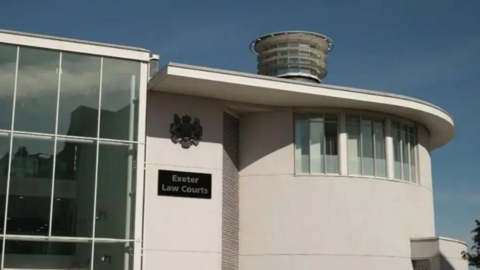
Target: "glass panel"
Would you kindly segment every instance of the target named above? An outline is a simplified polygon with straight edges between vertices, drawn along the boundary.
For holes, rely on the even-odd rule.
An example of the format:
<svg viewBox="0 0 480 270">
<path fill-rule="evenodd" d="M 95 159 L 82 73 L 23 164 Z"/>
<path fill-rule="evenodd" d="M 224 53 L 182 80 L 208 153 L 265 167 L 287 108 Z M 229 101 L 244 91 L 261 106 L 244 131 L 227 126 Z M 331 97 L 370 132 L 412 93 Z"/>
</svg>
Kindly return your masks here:
<svg viewBox="0 0 480 270">
<path fill-rule="evenodd" d="M 411 176 L 412 182 L 416 182 L 416 164 L 415 145 L 415 137 L 412 133 L 410 136 L 410 150 L 411 156 L 410 160 Z"/>
<path fill-rule="evenodd" d="M 402 171 L 401 150 L 400 131 L 397 129 L 392 129 L 393 152 L 394 154 L 394 175 L 395 179 L 397 179 L 401 180 L 402 178 Z M 392 127 L 394 126 L 393 124 Z"/>
<path fill-rule="evenodd" d="M 338 118 L 336 114 L 325 114 L 325 121 L 330 122 L 337 122 L 338 119 L 336 118 Z"/>
<path fill-rule="evenodd" d="M 420 260 L 412 260 L 413 270 L 430 270 L 430 263 L 429 259 L 424 259 Z"/>
<path fill-rule="evenodd" d="M 324 119 L 324 115 L 322 114 L 311 114 L 310 117 L 310 119 L 308 120 L 313 121 L 323 121 Z"/>
<path fill-rule="evenodd" d="M 360 127 L 359 125 L 347 123 L 347 131 L 348 139 L 347 143 L 348 155 L 348 173 L 351 175 L 361 175 L 361 162 L 360 155 L 361 151 L 360 132 Z"/>
<path fill-rule="evenodd" d="M 346 119 L 347 123 L 352 124 L 359 124 L 360 122 L 360 120 L 358 116 L 347 115 Z"/>
<path fill-rule="evenodd" d="M 326 122 L 325 125 L 325 146 L 326 148 L 325 153 L 326 153 L 325 157 L 326 173 L 339 173 L 339 169 L 338 146 L 338 124 L 333 122 Z"/>
<path fill-rule="evenodd" d="M 324 148 L 323 144 L 324 138 L 324 122 L 310 122 L 310 173 L 324 173 L 324 161 L 322 158 L 324 154 Z"/>
<path fill-rule="evenodd" d="M 138 123 L 135 121 L 138 110 L 138 93 L 140 77 L 140 63 L 135 61 L 131 61 L 109 58 L 104 58 L 103 63 L 101 114 L 101 125 L 100 138 L 123 140 L 136 140 L 136 131 Z"/>
<path fill-rule="evenodd" d="M 362 119 L 362 137 L 361 136 L 362 144 L 362 174 L 364 175 L 373 176 L 375 175 L 374 168 L 374 159 L 373 138 L 373 134 L 372 130 L 371 121 L 367 122 Z M 370 123 L 370 125 L 364 125 L 363 123 Z"/>
<path fill-rule="evenodd" d="M 129 243 L 100 243 L 96 242 L 94 248 L 94 270 L 113 270 L 128 269 L 132 269 L 133 256 L 130 255 L 125 251 L 129 249 Z M 127 263 L 128 265 L 125 269 L 124 265 Z"/>
<path fill-rule="evenodd" d="M 10 137 L 5 135 L 6 134 L 1 134 L 0 139 L 0 158 L 1 156 L 0 163 L 0 201 L 0 233 L 2 234 L 4 233 L 3 229 L 5 217 L 5 205 L 6 199 L 5 194 L 6 194 L 8 170 L 9 160 Z"/>
<path fill-rule="evenodd" d="M 56 107 L 58 78 L 59 52 L 22 47 L 20 49 L 17 87 L 16 98 L 15 119 L 14 130 L 55 134 Z"/>
<path fill-rule="evenodd" d="M 403 174 L 403 180 L 410 181 L 410 170 L 409 166 L 410 164 L 409 153 L 409 149 L 408 134 L 406 134 L 405 130 L 402 130 L 401 133 L 402 156 Z"/>
<path fill-rule="evenodd" d="M 375 143 L 375 166 L 376 176 L 382 177 L 386 177 L 386 155 L 385 140 L 385 136 L 383 124 L 381 121 L 380 123 L 376 122 L 374 127 Z"/>
<path fill-rule="evenodd" d="M 89 269 L 91 264 L 91 253 L 92 243 L 47 242 L 22 241 L 12 240 L 7 240 L 5 243 L 5 252 L 4 269 Z M 56 256 L 44 256 L 46 255 L 58 255 Z M 34 256 L 36 255 L 45 255 L 43 256 Z"/>
<path fill-rule="evenodd" d="M 0 44 L 0 92 L 1 96 L 0 101 L 0 129 L 4 129 L 11 130 L 11 123 L 13 103 L 13 98 L 15 78 L 17 47 L 8 45 Z"/>
<path fill-rule="evenodd" d="M 53 140 L 14 137 L 13 142 L 11 168 L 10 177 L 11 175 L 8 203 L 8 218 L 6 232 L 8 234 L 39 235 L 48 235 L 50 216 L 51 188 L 53 165 L 53 152 L 54 144 Z"/>
<path fill-rule="evenodd" d="M 100 145 L 99 154 L 98 180 L 97 187 L 97 204 L 96 213 L 97 215 L 95 233 L 95 237 L 104 238 L 133 239 L 133 235 L 130 227 L 132 224 L 134 216 L 134 210 L 130 194 L 135 186 L 135 177 L 133 168 L 135 160 L 135 152 L 131 146 L 105 145 Z"/>
<path fill-rule="evenodd" d="M 309 160 L 310 156 L 309 149 L 310 151 L 309 143 L 310 145 L 309 136 L 310 136 L 309 131 L 309 121 L 296 121 L 295 126 L 296 124 L 295 139 L 295 154 L 296 164 L 295 162 L 296 173 L 309 173 Z"/>
<path fill-rule="evenodd" d="M 93 137 L 97 137 L 97 130 L 100 76 L 101 62 L 101 58 L 97 57 L 71 53 L 62 53 L 62 67 L 61 84 L 59 105 L 58 128 L 58 134 L 65 135 Z"/>
<path fill-rule="evenodd" d="M 52 219 L 52 235 L 56 236 L 87 237 L 92 237 L 93 229 L 93 214 L 94 192 L 96 161 L 95 163 L 96 151 L 96 141 L 88 142 L 57 141 L 57 148 L 55 174 L 55 184 Z"/>
<path fill-rule="evenodd" d="M 362 116 L 361 119 L 361 124 L 364 125 L 370 125 L 371 127 L 372 123 L 372 119 L 373 118 L 369 117 Z"/>
</svg>

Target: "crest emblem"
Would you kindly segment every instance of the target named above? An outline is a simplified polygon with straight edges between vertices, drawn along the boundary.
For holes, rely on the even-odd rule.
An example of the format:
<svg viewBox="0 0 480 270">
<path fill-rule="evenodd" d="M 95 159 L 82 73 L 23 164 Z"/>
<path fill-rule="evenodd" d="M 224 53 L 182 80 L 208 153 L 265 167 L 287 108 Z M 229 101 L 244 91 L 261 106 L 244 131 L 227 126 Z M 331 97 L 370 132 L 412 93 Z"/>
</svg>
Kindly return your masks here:
<svg viewBox="0 0 480 270">
<path fill-rule="evenodd" d="M 176 144 L 180 143 L 181 147 L 185 149 L 189 149 L 191 145 L 198 146 L 203 134 L 203 130 L 199 119 L 194 118 L 192 123 L 192 117 L 185 115 L 180 118 L 176 113 L 174 116 L 174 122 L 170 126 L 171 138 L 172 142 Z"/>
</svg>

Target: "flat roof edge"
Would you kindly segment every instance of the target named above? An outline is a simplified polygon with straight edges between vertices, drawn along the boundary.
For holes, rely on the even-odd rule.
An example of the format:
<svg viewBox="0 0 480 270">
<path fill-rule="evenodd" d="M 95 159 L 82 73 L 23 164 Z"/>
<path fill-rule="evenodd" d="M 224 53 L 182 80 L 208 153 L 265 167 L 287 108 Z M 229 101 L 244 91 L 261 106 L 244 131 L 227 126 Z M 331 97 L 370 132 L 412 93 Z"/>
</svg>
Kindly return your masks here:
<svg viewBox="0 0 480 270">
<path fill-rule="evenodd" d="M 419 103 L 423 105 L 429 106 L 444 113 L 450 118 L 454 124 L 454 119 L 447 111 L 440 107 L 436 105 L 423 100 L 412 97 L 391 93 L 379 91 L 342 86 L 306 82 L 273 77 L 254 74 L 225 70 L 192 65 L 184 64 L 173 62 L 169 62 L 161 69 L 168 69 L 168 67 L 191 69 L 201 71 L 218 73 L 228 75 L 239 76 L 249 78 L 267 80 L 277 82 L 282 82 L 292 84 L 309 86 L 316 87 L 327 88 L 329 89 L 346 91 L 354 93 L 370 94 L 371 95 L 402 99 L 405 100 Z"/>
<path fill-rule="evenodd" d="M 468 247 L 468 244 L 465 242 L 457 239 L 445 237 L 437 236 L 433 237 L 427 237 L 411 238 L 410 241 L 414 242 L 433 241 L 440 241 L 440 240 L 449 242 L 453 242 L 464 245 Z"/>
<path fill-rule="evenodd" d="M 97 42 L 82 40 L 70 38 L 67 38 L 52 36 L 36 34 L 23 32 L 13 31 L 12 30 L 0 29 L 0 33 L 8 34 L 17 35 L 36 38 L 48 39 L 52 40 L 61 41 L 71 42 L 85 44 L 97 46 L 113 48 L 129 50 L 134 51 L 145 52 L 149 52 L 151 51 L 143 48 L 127 46 L 113 44 Z"/>
</svg>

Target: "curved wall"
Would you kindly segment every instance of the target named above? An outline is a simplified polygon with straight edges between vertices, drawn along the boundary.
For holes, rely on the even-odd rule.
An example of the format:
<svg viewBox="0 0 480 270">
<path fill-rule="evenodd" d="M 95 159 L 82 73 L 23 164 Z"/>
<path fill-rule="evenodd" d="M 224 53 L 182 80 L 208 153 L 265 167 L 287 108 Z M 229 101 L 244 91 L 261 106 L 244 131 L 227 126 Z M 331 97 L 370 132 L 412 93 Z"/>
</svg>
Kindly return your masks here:
<svg viewBox="0 0 480 270">
<path fill-rule="evenodd" d="M 419 129 L 419 147 L 418 145 L 420 185 L 397 181 L 345 176 L 294 176 L 294 151 L 293 112 L 270 112 L 250 114 L 242 117 L 240 129 L 240 255 L 240 269 L 378 269 L 411 269 L 411 259 L 410 238 L 435 236 L 430 166 L 430 158 L 428 152 L 428 135 L 423 127 Z"/>
</svg>

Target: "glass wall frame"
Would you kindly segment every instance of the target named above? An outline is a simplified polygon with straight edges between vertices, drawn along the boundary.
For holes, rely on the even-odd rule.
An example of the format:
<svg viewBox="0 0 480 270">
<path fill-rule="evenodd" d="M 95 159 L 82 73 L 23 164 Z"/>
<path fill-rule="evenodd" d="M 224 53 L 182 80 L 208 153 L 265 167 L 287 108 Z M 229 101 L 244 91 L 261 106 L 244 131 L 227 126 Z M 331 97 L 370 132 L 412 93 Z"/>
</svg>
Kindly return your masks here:
<svg viewBox="0 0 480 270">
<path fill-rule="evenodd" d="M 348 170 L 348 175 L 382 178 L 387 178 L 387 162 L 386 153 L 387 145 L 386 122 L 385 117 L 374 117 L 363 114 L 347 114 L 346 119 L 347 148 Z M 354 145 L 350 144 L 350 140 L 353 136 L 358 137 Z M 357 150 L 355 155 L 357 160 L 352 160 L 353 155 L 352 154 L 353 150 Z"/>
<path fill-rule="evenodd" d="M 338 137 L 338 155 L 340 171 L 338 174 L 329 174 L 332 176 L 344 176 L 374 178 L 389 180 L 405 181 L 403 179 L 395 177 L 395 122 L 400 124 L 408 130 L 406 137 L 410 140 L 404 151 L 408 151 L 410 158 L 408 159 L 409 169 L 408 173 L 412 179 L 411 183 L 420 184 L 418 172 L 418 131 L 416 127 L 418 123 L 398 116 L 373 112 L 344 109 L 328 109 L 324 110 L 318 109 L 311 110 L 303 109 L 293 110 L 294 154 L 294 176 L 321 175 L 329 175 L 322 173 L 318 174 L 314 173 L 309 173 L 309 164 L 303 164 L 303 168 L 299 173 L 299 149 L 305 149 L 305 156 L 310 156 L 310 148 L 302 147 L 297 146 L 303 141 L 310 143 L 311 139 L 307 136 L 300 138 L 302 134 L 309 134 L 309 132 L 299 132 L 299 124 L 298 126 L 299 115 L 303 116 L 301 120 L 305 121 L 305 115 L 314 114 L 319 114 L 317 111 L 338 115 L 338 124 L 339 128 Z M 370 125 L 372 141 L 371 146 L 372 150 L 371 153 L 373 162 L 371 175 L 363 174 L 363 165 L 360 169 L 361 173 L 352 173 L 349 167 L 349 116 L 368 119 L 372 119 L 372 125 Z M 362 126 L 359 119 L 358 126 L 358 136 L 360 139 L 363 135 L 360 127 Z M 360 144 L 359 148 L 363 148 L 364 144 Z M 380 163 L 376 157 L 381 157 Z M 376 169 L 380 166 L 381 170 Z"/>
<path fill-rule="evenodd" d="M 96 245 L 104 243 L 125 245 L 125 249 L 130 251 L 124 254 L 124 269 L 130 269 L 132 264 L 139 266 L 139 255 L 142 238 L 143 188 L 144 170 L 146 102 L 147 62 L 118 59 L 114 58 L 0 43 L 0 68 L 4 73 L 0 80 L 0 91 L 3 95 L 1 102 L 12 100 L 11 107 L 5 106 L 0 121 L 0 140 L 6 142 L 2 160 L 2 170 L 4 194 L 2 201 L 4 208 L 3 222 L 0 229 L 2 237 L 1 261 L 2 269 L 6 252 L 18 252 L 20 245 L 10 245 L 15 242 L 24 243 L 31 248 L 31 243 L 43 242 L 45 247 L 37 246 L 31 254 L 62 255 L 51 252 L 56 243 L 91 244 L 91 255 L 94 259 Z M 81 167 L 76 153 L 79 148 L 88 152 L 87 159 L 93 168 L 89 178 L 93 180 L 92 186 L 93 200 L 91 210 L 91 234 L 78 235 L 78 227 L 75 234 L 60 230 L 55 231 L 55 214 L 58 202 L 69 201 L 64 197 L 56 197 L 58 185 L 65 184 L 68 177 L 69 166 L 59 162 L 65 157 L 65 151 L 58 153 L 60 148 L 66 149 L 66 144 L 76 145 L 67 158 L 75 159 L 73 167 Z M 126 166 L 124 195 L 125 201 L 124 227 L 119 234 L 112 234 L 107 230 L 99 230 L 102 217 L 109 216 L 96 204 L 103 203 L 106 208 L 111 202 L 98 200 L 102 180 L 115 177 L 115 171 L 111 169 L 111 162 L 119 153 L 125 157 Z M 89 86 L 93 96 L 98 96 L 98 102 L 90 103 L 92 109 L 79 113 L 93 116 L 85 123 L 79 123 L 91 127 L 91 134 L 78 134 L 71 131 L 77 128 L 73 125 L 62 130 L 62 118 L 69 118 L 73 122 L 75 111 L 69 116 L 62 112 L 66 103 L 60 100 L 72 90 L 70 99 L 71 107 L 86 107 L 82 104 L 73 104 L 81 101 L 75 90 L 83 96 L 88 89 L 83 88 L 92 78 L 98 82 Z M 23 178 L 36 181 L 43 178 L 42 187 L 51 186 L 48 202 L 43 203 L 36 202 L 25 205 L 28 196 L 16 195 L 17 189 Z M 49 220 L 37 228 L 19 229 L 12 233 L 8 228 L 12 228 L 12 224 L 25 224 L 21 222 L 12 223 L 13 219 L 23 220 L 19 217 L 9 218 L 9 211 L 15 213 L 19 208 L 27 211 L 28 207 L 42 210 L 45 215 L 37 220 Z M 99 74 L 92 77 L 89 70 L 84 71 L 85 63 L 67 69 L 69 56 L 90 57 L 94 66 L 98 64 Z M 30 154 L 24 146 L 25 141 L 29 141 L 32 148 L 47 144 L 52 154 Z M 46 118 L 39 109 L 48 109 L 50 118 Z M 118 85 L 118 74 L 123 75 L 124 85 Z M 35 64 L 38 59 L 47 61 L 45 65 Z M 110 62 L 112 70 L 108 73 L 105 65 Z M 102 167 L 99 162 L 110 161 L 108 165 Z M 130 68 L 118 70 L 122 63 Z M 123 215 L 112 214 L 114 218 L 121 219 Z M 90 266 L 93 270 L 95 260 L 90 260 Z M 121 95 L 124 101 L 118 101 Z M 51 183 L 45 185 L 47 180 Z"/>
<path fill-rule="evenodd" d="M 417 163 L 418 165 L 417 144 L 417 130 L 415 125 L 399 121 L 392 121 L 391 128 L 394 162 L 394 179 L 415 183 L 419 182 L 418 178 Z"/>
<path fill-rule="evenodd" d="M 340 175 L 339 145 L 340 141 L 339 137 L 340 131 L 340 115 L 336 113 L 323 112 L 307 113 L 295 113 L 294 121 L 295 131 L 294 137 L 295 139 L 295 175 Z"/>
</svg>

